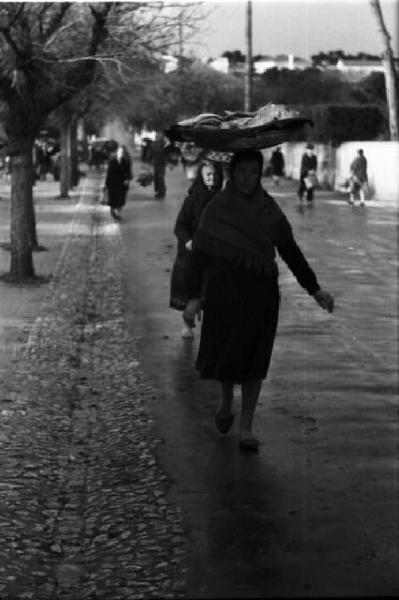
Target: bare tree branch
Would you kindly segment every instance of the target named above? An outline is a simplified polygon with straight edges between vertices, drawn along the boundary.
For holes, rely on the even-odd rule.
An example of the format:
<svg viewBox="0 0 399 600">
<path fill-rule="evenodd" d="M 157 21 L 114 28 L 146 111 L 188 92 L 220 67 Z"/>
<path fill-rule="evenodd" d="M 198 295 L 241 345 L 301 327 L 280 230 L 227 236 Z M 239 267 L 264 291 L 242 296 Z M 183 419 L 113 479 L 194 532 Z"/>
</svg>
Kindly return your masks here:
<svg viewBox="0 0 399 600">
<path fill-rule="evenodd" d="M 10 32 L 10 28 L 6 28 L 2 27 L 1 29 L 0 27 L 0 32 L 7 43 L 14 53 L 16 57 L 20 57 L 21 55 L 21 51 L 12 37 Z"/>
<path fill-rule="evenodd" d="M 45 35 L 50 38 L 54 35 L 61 24 L 66 14 L 70 8 L 70 3 L 60 3 L 59 10 L 50 21 L 49 25 L 45 31 Z"/>
<path fill-rule="evenodd" d="M 43 44 L 45 48 L 51 45 L 56 42 L 59 37 L 66 31 L 76 25 L 78 21 L 77 20 L 73 20 L 52 33 L 51 37 Z"/>
</svg>

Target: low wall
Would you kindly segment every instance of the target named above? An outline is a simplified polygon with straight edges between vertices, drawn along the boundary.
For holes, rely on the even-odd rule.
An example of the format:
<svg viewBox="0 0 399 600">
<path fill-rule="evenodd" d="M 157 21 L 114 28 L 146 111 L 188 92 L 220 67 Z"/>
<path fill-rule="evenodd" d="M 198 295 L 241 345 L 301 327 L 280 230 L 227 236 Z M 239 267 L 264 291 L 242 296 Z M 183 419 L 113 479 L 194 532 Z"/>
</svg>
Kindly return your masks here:
<svg viewBox="0 0 399 600">
<path fill-rule="evenodd" d="M 399 179 L 398 175 L 399 163 L 399 142 L 368 142 L 351 142 L 343 143 L 337 150 L 336 157 L 335 182 L 335 188 L 348 177 L 350 165 L 356 155 L 358 149 L 362 148 L 368 163 L 368 176 L 370 192 L 370 196 L 376 199 L 390 200 L 399 204 Z"/>
<path fill-rule="evenodd" d="M 314 151 L 317 157 L 318 165 L 318 178 L 322 187 L 328 189 L 333 189 L 334 185 L 335 159 L 335 149 L 330 145 L 320 144 L 314 143 Z M 300 167 L 302 155 L 306 150 L 307 142 L 288 142 L 280 145 L 285 161 L 285 173 L 288 178 L 299 180 L 300 176 Z M 265 162 L 267 166 L 274 148 L 270 148 L 263 151 Z"/>
<path fill-rule="evenodd" d="M 359 148 L 363 148 L 368 164 L 368 173 L 370 192 L 370 197 L 376 199 L 383 199 L 399 205 L 399 142 L 379 141 L 354 141 L 344 143 L 335 148 L 330 145 L 319 144 L 315 143 L 315 151 L 318 161 L 318 169 L 317 174 L 322 188 L 329 189 L 337 189 L 348 177 L 350 173 L 350 164 L 356 156 Z M 284 155 L 286 176 L 295 180 L 299 180 L 301 158 L 306 148 L 306 142 L 289 142 L 280 145 Z M 263 150 L 266 166 L 274 148 Z"/>
</svg>

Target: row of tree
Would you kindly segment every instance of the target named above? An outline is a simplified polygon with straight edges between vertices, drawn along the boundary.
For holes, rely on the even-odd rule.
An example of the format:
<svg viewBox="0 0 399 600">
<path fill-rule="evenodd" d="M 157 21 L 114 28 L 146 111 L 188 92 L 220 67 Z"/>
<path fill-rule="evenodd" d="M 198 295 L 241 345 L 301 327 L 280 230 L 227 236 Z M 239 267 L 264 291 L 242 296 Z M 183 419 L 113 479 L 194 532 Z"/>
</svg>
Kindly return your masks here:
<svg viewBox="0 0 399 600">
<path fill-rule="evenodd" d="M 355 54 L 346 53 L 344 50 L 336 50 L 325 52 L 322 51 L 311 56 L 312 66 L 324 66 L 328 65 L 332 66 L 336 65 L 338 60 L 342 59 L 353 60 L 380 60 L 381 57 L 377 55 L 364 52 L 360 52 Z M 224 51 L 222 56 L 227 58 L 231 66 L 235 66 L 246 62 L 246 55 L 240 50 Z M 255 62 L 269 57 L 259 54 L 253 56 L 252 60 Z M 275 59 L 283 58 L 283 55 L 278 55 Z"/>
<path fill-rule="evenodd" d="M 156 129 L 164 129 L 176 120 L 199 113 L 242 109 L 244 92 L 242 80 L 234 76 L 221 74 L 194 60 L 185 59 L 180 55 L 179 68 L 171 73 L 164 73 L 162 55 L 182 45 L 182 30 L 188 38 L 201 21 L 202 16 L 193 4 L 173 6 L 155 2 L 89 3 L 0 3 L 0 122 L 5 130 L 7 151 L 11 158 L 11 261 L 9 277 L 17 281 L 35 277 L 32 252 L 38 246 L 32 190 L 32 146 L 41 129 L 50 123 L 61 129 L 61 195 L 67 195 L 70 182 L 69 158 L 78 119 L 83 118 L 95 128 L 116 115 L 123 118 L 127 126 L 140 128 L 144 125 Z M 387 136 L 387 121 L 391 122 L 392 102 L 387 104 L 383 76 L 375 74 L 355 86 L 333 73 L 313 69 L 294 71 L 272 69 L 255 80 L 253 93 L 254 109 L 269 102 L 300 106 L 304 112 L 309 108 L 317 115 L 318 126 L 314 133 L 320 140 L 338 142 L 354 135 L 354 126 L 364 127 L 366 136 Z M 381 35 L 386 44 L 383 58 L 388 68 L 392 63 L 388 35 L 380 19 Z M 362 107 L 362 120 L 351 118 L 354 105 Z M 369 0 L 378 12 L 378 0 Z M 349 111 L 343 117 L 342 106 L 347 106 Z M 390 90 L 391 97 L 396 91 L 395 84 Z"/>
<path fill-rule="evenodd" d="M 19 281 L 35 277 L 32 253 L 37 243 L 32 187 L 32 150 L 34 141 L 49 119 L 60 126 L 62 134 L 61 155 L 62 188 L 64 195 L 69 185 L 68 163 L 70 132 L 76 125 L 77 119 L 102 105 L 109 106 L 111 91 L 140 79 L 140 74 L 145 68 L 157 64 L 161 53 L 167 52 L 176 41 L 177 32 L 184 16 L 187 36 L 196 22 L 196 17 L 180 7 L 174 9 L 162 2 L 114 2 L 59 2 L 27 3 L 1 2 L 0 7 L 0 118 L 5 134 L 6 151 L 11 159 L 11 230 L 10 234 L 11 262 L 8 278 Z"/>
<path fill-rule="evenodd" d="M 383 73 L 375 73 L 356 83 L 348 81 L 339 73 L 308 69 L 301 71 L 280 70 L 275 68 L 267 71 L 253 82 L 253 110 L 270 102 L 288 105 L 312 117 L 312 106 L 340 106 L 341 119 L 334 128 L 326 125 L 327 111 L 318 111 L 319 126 L 314 131 L 314 141 L 338 143 L 352 139 L 388 139 L 389 135 L 384 78 Z M 139 84 L 121 86 L 110 95 L 109 102 L 99 105 L 95 114 L 95 119 L 107 120 L 111 114 L 119 114 L 130 127 L 140 129 L 144 123 L 148 128 L 159 130 L 180 119 L 204 112 L 220 113 L 226 110 L 236 110 L 242 107 L 244 94 L 244 80 L 233 75 L 219 73 L 197 61 L 186 61 L 179 70 L 170 73 L 148 72 L 140 78 Z M 368 117 L 361 120 L 352 118 L 353 107 L 365 108 L 361 114 Z"/>
</svg>

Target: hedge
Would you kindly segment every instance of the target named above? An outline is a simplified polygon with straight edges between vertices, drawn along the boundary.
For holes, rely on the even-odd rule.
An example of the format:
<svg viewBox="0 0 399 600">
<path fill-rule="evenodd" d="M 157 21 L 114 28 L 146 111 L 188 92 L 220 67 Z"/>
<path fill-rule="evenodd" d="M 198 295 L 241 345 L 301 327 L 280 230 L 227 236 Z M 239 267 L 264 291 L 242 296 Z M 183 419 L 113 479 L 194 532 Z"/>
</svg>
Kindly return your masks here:
<svg viewBox="0 0 399 600">
<path fill-rule="evenodd" d="M 335 145 L 348 141 L 356 140 L 361 141 L 371 141 L 377 139 L 389 139 L 386 119 L 381 110 L 377 105 L 371 104 L 353 105 L 343 104 L 337 105 L 333 104 L 303 106 L 298 106 L 292 107 L 300 111 L 301 115 L 308 117 L 314 122 L 314 127 L 309 131 L 300 133 L 296 138 L 299 141 L 311 137 L 313 141 L 318 142 L 327 143 L 331 142 Z"/>
</svg>

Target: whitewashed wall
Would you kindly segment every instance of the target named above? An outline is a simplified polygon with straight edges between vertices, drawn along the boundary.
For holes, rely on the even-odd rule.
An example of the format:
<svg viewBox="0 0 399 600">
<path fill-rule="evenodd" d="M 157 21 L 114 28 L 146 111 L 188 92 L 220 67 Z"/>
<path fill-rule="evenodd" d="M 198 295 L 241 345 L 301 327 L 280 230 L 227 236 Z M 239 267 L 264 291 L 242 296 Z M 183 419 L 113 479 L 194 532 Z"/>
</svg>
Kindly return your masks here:
<svg viewBox="0 0 399 600">
<path fill-rule="evenodd" d="M 348 142 L 343 144 L 337 149 L 336 162 L 336 186 L 348 176 L 350 164 L 356 155 L 357 149 L 362 148 L 365 156 L 368 162 L 368 177 L 371 196 L 377 199 L 392 200 L 397 202 L 399 207 L 399 142 L 370 142 Z"/>
<path fill-rule="evenodd" d="M 332 146 L 314 143 L 314 151 L 317 157 L 318 165 L 318 177 L 320 182 L 323 187 L 328 187 L 332 188 L 334 184 L 335 156 L 335 151 Z M 285 161 L 285 172 L 287 177 L 297 180 L 299 180 L 301 159 L 303 154 L 306 150 L 307 142 L 289 142 L 280 145 Z M 274 148 L 270 148 L 263 151 L 265 162 L 267 166 Z"/>
<path fill-rule="evenodd" d="M 349 175 L 351 163 L 355 157 L 358 149 L 362 147 L 368 162 L 368 173 L 371 196 L 376 200 L 381 199 L 399 204 L 399 142 L 369 141 L 355 141 L 344 143 L 337 148 L 330 146 L 316 143 L 314 149 L 318 159 L 318 177 L 322 186 L 337 189 Z M 298 180 L 299 176 L 301 158 L 306 148 L 306 142 L 291 142 L 280 145 L 285 158 L 286 176 Z M 266 165 L 274 148 L 263 150 Z"/>
</svg>

